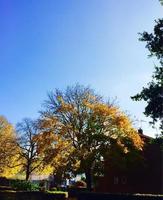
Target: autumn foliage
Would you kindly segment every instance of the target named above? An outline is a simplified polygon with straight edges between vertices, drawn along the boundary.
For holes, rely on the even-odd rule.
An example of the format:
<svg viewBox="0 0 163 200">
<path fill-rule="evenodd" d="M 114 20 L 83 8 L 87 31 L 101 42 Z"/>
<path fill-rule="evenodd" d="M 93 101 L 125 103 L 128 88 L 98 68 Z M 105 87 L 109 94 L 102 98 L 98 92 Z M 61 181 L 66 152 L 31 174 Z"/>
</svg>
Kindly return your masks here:
<svg viewBox="0 0 163 200">
<path fill-rule="evenodd" d="M 112 103 L 105 102 L 102 97 L 98 95 L 91 89 L 77 84 L 73 87 L 69 87 L 64 91 L 57 90 L 49 94 L 39 119 L 35 121 L 29 119 L 25 119 L 17 125 L 17 140 L 14 134 L 12 126 L 5 121 L 5 119 L 1 118 L 1 124 L 0 135 L 2 144 L 0 147 L 2 150 L 0 155 L 3 160 L 3 164 L 0 165 L 1 173 L 5 175 L 6 172 L 9 172 L 8 163 L 9 160 L 15 161 L 21 166 L 21 170 L 26 173 L 26 180 L 28 180 L 31 174 L 34 173 L 53 174 L 58 180 L 64 177 L 69 177 L 81 173 L 85 173 L 87 186 L 91 190 L 92 179 L 95 175 L 97 176 L 103 174 L 104 160 L 109 158 L 114 164 L 119 155 L 128 155 L 132 152 L 137 152 L 142 150 L 143 146 L 143 142 L 135 129 L 133 128 L 132 123 L 128 116 Z M 5 147 L 3 140 L 10 141 Z M 7 171 L 2 170 L 4 164 Z M 15 160 L 18 156 L 19 162 Z"/>
<path fill-rule="evenodd" d="M 130 120 L 118 107 L 108 103 L 105 103 L 101 97 L 95 94 L 93 90 L 79 85 L 72 87 L 68 87 L 66 91 L 64 92 L 57 90 L 53 93 L 49 94 L 48 99 L 45 103 L 45 110 L 41 112 L 41 125 L 42 133 L 40 136 L 42 139 L 40 143 L 42 145 L 41 149 L 46 156 L 47 162 L 53 160 L 53 165 L 57 166 L 66 166 L 66 169 L 76 173 L 85 173 L 88 188 L 90 188 L 92 175 L 95 173 L 95 169 L 101 169 L 102 164 L 101 160 L 105 158 L 111 151 L 113 144 L 119 146 L 124 153 L 126 154 L 134 149 L 142 151 L 143 143 L 136 130 L 134 129 Z M 57 163 L 57 157 L 59 154 L 59 159 Z M 59 161 L 65 161 L 60 163 Z"/>
<path fill-rule="evenodd" d="M 16 134 L 15 134 L 13 126 L 2 116 L 0 116 L 0 176 L 9 177 L 13 176 L 13 174 L 17 173 L 20 169 L 19 167 L 18 152 L 21 150 L 17 147 L 16 142 Z"/>
</svg>

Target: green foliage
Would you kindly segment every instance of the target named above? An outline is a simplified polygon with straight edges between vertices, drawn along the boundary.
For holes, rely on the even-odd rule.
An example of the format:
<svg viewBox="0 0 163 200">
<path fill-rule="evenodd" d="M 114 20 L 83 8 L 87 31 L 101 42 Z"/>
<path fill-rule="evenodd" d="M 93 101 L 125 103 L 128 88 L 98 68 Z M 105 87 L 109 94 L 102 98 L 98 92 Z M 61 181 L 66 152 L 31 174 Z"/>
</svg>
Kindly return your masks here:
<svg viewBox="0 0 163 200">
<path fill-rule="evenodd" d="M 163 4 L 163 0 L 159 0 L 161 4 L 162 6 Z"/>
<path fill-rule="evenodd" d="M 144 114 L 147 116 L 151 117 L 152 121 L 151 123 L 155 126 L 156 122 L 160 123 L 160 128 L 162 135 L 163 133 L 163 19 L 160 19 L 156 21 L 155 20 L 156 24 L 154 28 L 154 33 L 150 33 L 144 32 L 141 35 L 140 41 L 145 41 L 146 43 L 146 47 L 149 51 L 150 53 L 149 57 L 154 56 L 159 60 L 160 64 L 160 66 L 155 66 L 155 70 L 152 77 L 152 81 L 148 83 L 148 86 L 143 88 L 141 92 L 131 98 L 134 100 L 139 101 L 143 100 L 147 102 L 147 106 L 145 108 Z"/>
<path fill-rule="evenodd" d="M 162 49 L 163 43 L 163 19 L 157 19 L 159 20 L 155 20 L 156 24 L 154 27 L 154 29 L 153 33 L 149 33 L 145 31 L 142 33 L 140 33 L 141 38 L 140 36 L 139 40 L 141 41 L 145 41 L 146 43 L 146 48 L 149 50 L 150 54 L 149 56 L 156 56 L 158 60 L 163 61 L 163 47 Z"/>
<path fill-rule="evenodd" d="M 86 177 L 85 176 L 81 176 L 81 180 L 84 181 L 86 181 Z"/>
<path fill-rule="evenodd" d="M 11 187 L 16 190 L 31 191 L 39 191 L 39 185 L 34 183 L 32 183 L 29 181 L 16 180 L 12 180 L 11 183 Z"/>
</svg>

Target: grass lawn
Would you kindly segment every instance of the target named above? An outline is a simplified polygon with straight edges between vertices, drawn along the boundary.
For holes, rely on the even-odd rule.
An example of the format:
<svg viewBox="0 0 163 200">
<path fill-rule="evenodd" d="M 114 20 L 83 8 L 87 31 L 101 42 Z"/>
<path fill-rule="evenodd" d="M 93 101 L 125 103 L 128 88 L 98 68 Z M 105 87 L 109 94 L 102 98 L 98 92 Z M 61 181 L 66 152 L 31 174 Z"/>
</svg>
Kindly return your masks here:
<svg viewBox="0 0 163 200">
<path fill-rule="evenodd" d="M 68 192 L 62 191 L 46 191 L 47 193 L 54 194 L 65 194 L 65 197 L 68 198 Z"/>
</svg>

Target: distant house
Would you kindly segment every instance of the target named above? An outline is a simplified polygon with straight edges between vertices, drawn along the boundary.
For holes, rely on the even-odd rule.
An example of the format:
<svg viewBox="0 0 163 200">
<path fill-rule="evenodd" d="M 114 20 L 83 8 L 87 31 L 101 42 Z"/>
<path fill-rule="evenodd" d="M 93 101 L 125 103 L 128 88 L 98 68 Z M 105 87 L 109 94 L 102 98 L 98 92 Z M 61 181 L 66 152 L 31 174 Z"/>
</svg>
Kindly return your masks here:
<svg viewBox="0 0 163 200">
<path fill-rule="evenodd" d="M 148 193 L 163 194 L 163 152 L 161 149 L 161 145 L 157 143 L 151 143 L 151 137 L 144 135 L 142 130 L 140 128 L 139 133 L 145 144 L 142 154 L 143 160 L 144 160 L 143 164 L 138 165 L 135 167 L 130 167 L 130 166 L 126 169 L 121 169 L 114 167 L 110 166 L 108 162 L 106 160 L 105 165 L 105 172 L 103 177 L 102 177 L 98 180 L 98 184 L 96 190 L 101 192 L 120 193 Z"/>
<path fill-rule="evenodd" d="M 31 182 L 32 181 L 36 181 L 49 180 L 50 176 L 48 175 L 40 175 L 32 174 L 30 177 Z"/>
</svg>

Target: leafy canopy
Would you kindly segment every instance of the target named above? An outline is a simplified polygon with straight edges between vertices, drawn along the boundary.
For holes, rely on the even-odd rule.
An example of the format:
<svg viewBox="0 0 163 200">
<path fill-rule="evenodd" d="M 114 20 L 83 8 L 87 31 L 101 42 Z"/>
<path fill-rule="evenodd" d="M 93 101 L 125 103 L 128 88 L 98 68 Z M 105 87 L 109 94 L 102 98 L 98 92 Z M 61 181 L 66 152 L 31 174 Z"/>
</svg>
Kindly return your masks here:
<svg viewBox="0 0 163 200">
<path fill-rule="evenodd" d="M 109 103 L 104 102 L 101 96 L 97 95 L 91 88 L 78 85 L 71 87 L 67 87 L 66 91 L 57 90 L 49 94 L 48 99 L 44 104 L 45 110 L 41 112 L 42 116 L 41 123 L 42 132 L 41 137 L 45 138 L 41 140 L 41 144 L 47 148 L 41 148 L 46 150 L 43 152 L 48 156 L 48 160 L 53 160 L 50 155 L 56 159 L 56 154 L 59 144 L 64 143 L 60 156 L 61 161 L 64 157 L 66 168 L 75 173 L 80 172 L 87 174 L 88 170 L 95 173 L 95 168 L 97 173 L 100 172 L 99 168 L 103 164 L 102 160 L 106 155 L 106 153 L 111 151 L 111 145 L 116 144 L 121 148 L 123 153 L 127 154 L 132 148 L 142 150 L 143 143 L 136 130 L 132 126 L 132 124 L 128 117 L 117 107 Z"/>
<path fill-rule="evenodd" d="M 16 136 L 14 130 L 13 126 L 2 116 L 0 116 L 0 176 L 9 177 L 10 177 L 17 173 L 19 170 L 20 169 L 18 163 L 19 163 L 18 158 L 18 153 L 20 150 L 17 146 Z"/>
<path fill-rule="evenodd" d="M 147 102 L 147 106 L 145 108 L 144 114 L 152 118 L 152 122 L 150 122 L 154 125 L 157 121 L 160 125 L 160 129 L 163 135 L 163 19 L 159 19 L 156 23 L 155 27 L 154 28 L 154 33 L 150 33 L 144 32 L 141 35 L 140 41 L 142 41 L 146 42 L 146 47 L 149 51 L 150 53 L 149 57 L 154 56 L 159 60 L 160 64 L 160 66 L 155 66 L 155 70 L 152 77 L 152 81 L 148 83 L 147 87 L 143 87 L 142 91 L 136 95 L 132 97 L 130 97 L 134 100 L 139 101 L 143 100 Z"/>
</svg>

